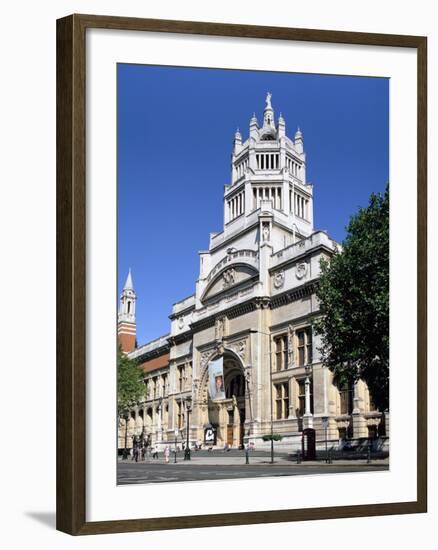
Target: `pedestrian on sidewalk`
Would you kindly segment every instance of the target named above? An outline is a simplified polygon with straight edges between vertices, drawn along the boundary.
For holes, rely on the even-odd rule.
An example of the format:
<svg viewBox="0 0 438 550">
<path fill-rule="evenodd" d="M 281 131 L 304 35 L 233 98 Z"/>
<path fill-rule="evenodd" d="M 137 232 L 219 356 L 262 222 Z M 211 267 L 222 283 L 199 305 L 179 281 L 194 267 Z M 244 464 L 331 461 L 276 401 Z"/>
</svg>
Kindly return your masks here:
<svg viewBox="0 0 438 550">
<path fill-rule="evenodd" d="M 152 455 L 153 459 L 157 459 L 158 461 L 158 457 L 159 449 L 157 443 L 154 447 L 153 453 Z"/>
<path fill-rule="evenodd" d="M 169 463 L 170 450 L 169 446 L 166 446 L 164 452 L 165 463 Z"/>
</svg>

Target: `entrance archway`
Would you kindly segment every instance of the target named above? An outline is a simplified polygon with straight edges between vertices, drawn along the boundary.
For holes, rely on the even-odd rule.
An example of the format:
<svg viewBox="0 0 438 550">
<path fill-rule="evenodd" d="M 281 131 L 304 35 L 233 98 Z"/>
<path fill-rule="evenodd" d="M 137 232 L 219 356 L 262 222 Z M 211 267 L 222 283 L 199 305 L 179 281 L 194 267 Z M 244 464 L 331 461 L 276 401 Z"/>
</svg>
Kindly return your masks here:
<svg viewBox="0 0 438 550">
<path fill-rule="evenodd" d="M 246 387 L 244 373 L 244 368 L 240 359 L 235 353 L 226 349 L 223 355 L 224 385 L 225 387 L 225 399 L 218 401 L 212 401 L 209 396 L 207 388 L 208 384 L 208 364 L 205 368 L 202 384 L 203 404 L 201 413 L 201 417 L 203 425 L 212 425 L 217 431 L 217 445 L 220 446 L 227 444 L 231 447 L 237 448 L 243 445 L 244 429 L 244 424 L 247 417 L 246 410 Z M 216 356 L 211 358 L 216 360 L 220 356 Z"/>
</svg>

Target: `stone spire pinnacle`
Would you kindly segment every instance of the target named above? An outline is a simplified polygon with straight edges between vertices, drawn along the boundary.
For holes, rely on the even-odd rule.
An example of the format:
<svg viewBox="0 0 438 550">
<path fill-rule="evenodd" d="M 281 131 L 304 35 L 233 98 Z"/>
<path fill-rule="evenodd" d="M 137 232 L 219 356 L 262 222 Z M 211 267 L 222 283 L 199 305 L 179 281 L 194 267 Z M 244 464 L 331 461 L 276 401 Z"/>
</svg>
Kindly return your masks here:
<svg viewBox="0 0 438 550">
<path fill-rule="evenodd" d="M 134 290 L 133 283 L 132 279 L 131 268 L 129 268 L 128 276 L 127 277 L 123 290 Z"/>
<path fill-rule="evenodd" d="M 304 152 L 303 137 L 302 133 L 299 127 L 298 127 L 296 132 L 295 135 L 294 142 L 296 150 L 300 155 Z"/>
</svg>

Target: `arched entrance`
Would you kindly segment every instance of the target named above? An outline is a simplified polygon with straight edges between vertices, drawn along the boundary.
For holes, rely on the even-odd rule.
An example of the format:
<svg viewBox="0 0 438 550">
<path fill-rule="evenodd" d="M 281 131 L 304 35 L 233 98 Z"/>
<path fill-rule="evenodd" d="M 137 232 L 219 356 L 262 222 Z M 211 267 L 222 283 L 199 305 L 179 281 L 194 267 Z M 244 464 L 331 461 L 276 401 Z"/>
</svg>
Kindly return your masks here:
<svg viewBox="0 0 438 550">
<path fill-rule="evenodd" d="M 246 389 L 244 373 L 244 368 L 239 357 L 232 351 L 226 350 L 223 355 L 223 363 L 225 394 L 225 398 L 219 401 L 211 401 L 207 388 L 208 384 L 208 365 L 206 366 L 202 382 L 203 404 L 201 415 L 203 426 L 212 425 L 217 431 L 217 445 L 220 446 L 227 444 L 232 447 L 237 448 L 243 445 L 244 431 L 244 424 L 247 417 L 246 410 Z M 214 357 L 216 360 L 219 356 Z"/>
</svg>

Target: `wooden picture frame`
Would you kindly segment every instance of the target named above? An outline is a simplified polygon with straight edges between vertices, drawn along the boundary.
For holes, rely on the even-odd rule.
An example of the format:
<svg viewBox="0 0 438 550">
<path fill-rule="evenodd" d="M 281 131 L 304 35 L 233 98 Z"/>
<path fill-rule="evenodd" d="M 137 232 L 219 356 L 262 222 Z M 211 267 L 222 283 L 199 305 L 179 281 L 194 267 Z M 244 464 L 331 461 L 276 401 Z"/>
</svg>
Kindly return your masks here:
<svg viewBox="0 0 438 550">
<path fill-rule="evenodd" d="M 57 529 L 73 535 L 265 523 L 426 512 L 427 508 L 427 310 L 426 306 L 427 188 L 427 41 L 425 37 L 225 24 L 86 15 L 71 15 L 57 21 Z M 86 521 L 86 270 L 86 179 L 85 172 L 86 158 L 85 135 L 86 119 L 85 96 L 86 61 L 86 30 L 92 28 L 279 40 L 306 41 L 335 44 L 371 45 L 415 49 L 417 57 L 417 161 L 418 165 L 417 184 L 418 245 L 417 254 L 417 312 L 417 500 L 406 502 L 250 512 L 90 522 Z"/>
</svg>

